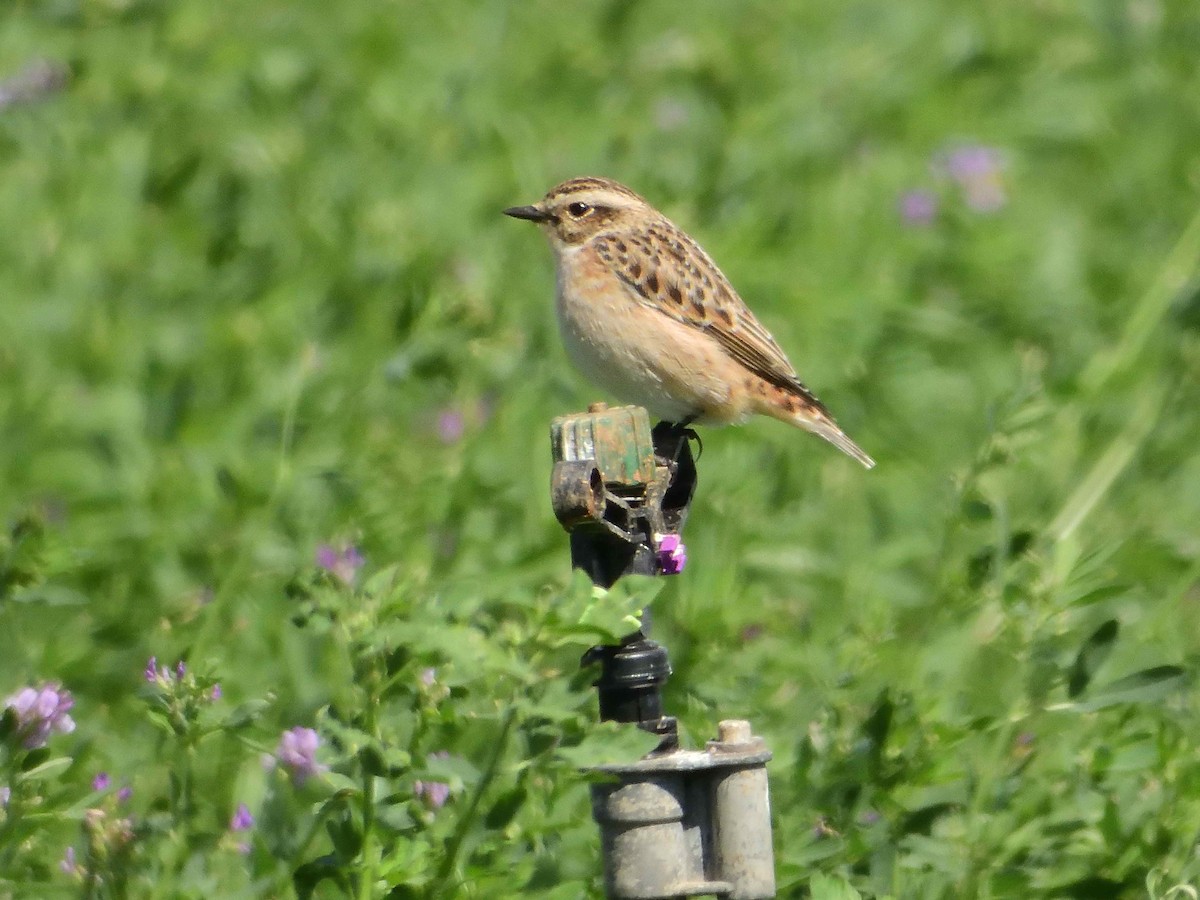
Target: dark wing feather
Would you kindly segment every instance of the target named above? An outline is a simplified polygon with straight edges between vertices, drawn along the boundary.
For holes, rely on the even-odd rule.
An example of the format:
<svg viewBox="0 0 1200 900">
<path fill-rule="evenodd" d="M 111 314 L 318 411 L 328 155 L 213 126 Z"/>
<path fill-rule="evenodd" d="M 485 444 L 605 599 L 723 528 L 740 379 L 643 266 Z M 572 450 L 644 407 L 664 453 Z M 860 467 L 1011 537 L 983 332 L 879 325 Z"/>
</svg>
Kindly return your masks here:
<svg viewBox="0 0 1200 900">
<path fill-rule="evenodd" d="M 797 378 L 795 370 L 778 344 L 758 321 L 711 259 L 691 238 L 664 219 L 633 232 L 603 234 L 594 238 L 597 251 L 642 302 L 677 321 L 710 334 L 744 367 L 770 383 L 791 391 L 822 412 L 828 412 L 816 396 Z"/>
</svg>

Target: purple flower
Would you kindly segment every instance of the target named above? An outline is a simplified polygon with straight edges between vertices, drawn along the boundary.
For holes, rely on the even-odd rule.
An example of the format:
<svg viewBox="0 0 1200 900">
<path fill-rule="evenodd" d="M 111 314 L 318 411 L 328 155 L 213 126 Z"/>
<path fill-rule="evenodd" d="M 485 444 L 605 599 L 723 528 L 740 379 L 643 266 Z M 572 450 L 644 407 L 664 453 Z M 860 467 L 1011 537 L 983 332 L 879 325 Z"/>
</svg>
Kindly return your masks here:
<svg viewBox="0 0 1200 900">
<path fill-rule="evenodd" d="M 0 808 L 7 808 L 11 798 L 11 788 L 7 785 L 0 786 Z"/>
<path fill-rule="evenodd" d="M 36 102 L 62 89 L 70 80 L 70 71 L 65 65 L 54 61 L 39 59 L 28 64 L 25 68 L 14 75 L 0 82 L 0 113 L 11 106 Z"/>
<path fill-rule="evenodd" d="M 165 689 L 176 683 L 183 683 L 187 674 L 187 665 L 182 659 L 178 660 L 173 667 L 166 664 L 159 665 L 156 656 L 152 656 L 145 667 L 144 674 L 145 679 L 148 683 L 157 684 Z"/>
<path fill-rule="evenodd" d="M 214 702 L 221 699 L 223 695 L 222 689 L 220 683 L 214 683 L 210 691 L 210 699 Z"/>
<path fill-rule="evenodd" d="M 71 876 L 75 875 L 80 871 L 77 863 L 75 850 L 73 846 L 68 846 L 65 851 L 63 858 L 59 864 L 60 870 L 65 874 Z"/>
<path fill-rule="evenodd" d="M 144 671 L 145 680 L 149 683 L 157 683 L 165 686 L 175 678 L 171 668 L 166 664 L 159 666 L 156 656 L 152 656 L 149 660 Z M 178 661 L 177 668 L 182 665 L 182 661 Z"/>
<path fill-rule="evenodd" d="M 245 803 L 239 803 L 236 811 L 232 817 L 230 823 L 230 831 L 239 832 L 248 830 L 254 826 L 255 820 L 248 807 Z"/>
<path fill-rule="evenodd" d="M 437 434 L 442 443 L 449 445 L 456 443 L 461 440 L 465 432 L 465 418 L 460 411 L 449 409 L 439 412 L 437 419 Z"/>
<path fill-rule="evenodd" d="M 413 786 L 413 792 L 415 797 L 423 799 L 433 809 L 440 809 L 448 801 L 450 794 L 450 785 L 446 783 L 437 781 L 426 781 L 416 780 Z M 451 755 L 447 749 L 432 752 L 427 756 L 431 760 L 448 760 Z"/>
<path fill-rule="evenodd" d="M 938 206 L 937 197 L 932 192 L 922 189 L 907 190 L 898 200 L 898 211 L 905 224 L 913 226 L 926 226 L 932 223 L 937 214 Z"/>
<path fill-rule="evenodd" d="M 326 767 L 317 763 L 315 757 L 316 751 L 320 744 L 320 739 L 316 731 L 310 728 L 297 726 L 283 733 L 275 754 L 278 763 L 289 771 L 294 784 L 301 785 L 309 778 L 325 771 Z"/>
<path fill-rule="evenodd" d="M 423 668 L 419 677 L 420 681 L 423 686 L 428 688 L 433 686 L 436 682 L 436 668 L 432 667 Z"/>
<path fill-rule="evenodd" d="M 94 777 L 92 783 L 92 791 L 102 791 L 107 789 L 110 785 L 110 776 L 106 771 L 100 771 Z"/>
<path fill-rule="evenodd" d="M 331 545 L 321 544 L 316 551 L 316 565 L 332 574 L 347 586 L 352 586 L 356 578 L 358 570 L 364 565 L 365 559 L 357 548 L 353 546 L 349 546 L 341 550 L 335 550 Z"/>
<path fill-rule="evenodd" d="M 118 802 L 123 803 L 128 801 L 132 797 L 133 791 L 132 787 L 128 786 L 124 786 L 117 791 L 117 798 Z"/>
<path fill-rule="evenodd" d="M 658 550 L 658 561 L 663 574 L 671 575 L 678 574 L 684 569 L 687 559 L 685 546 L 677 534 L 667 534 L 660 539 Z"/>
<path fill-rule="evenodd" d="M 991 177 L 999 169 L 1000 157 L 995 149 L 982 145 L 962 145 L 948 150 L 945 156 L 945 165 L 948 172 L 954 180 L 964 183 L 974 179 Z"/>
<path fill-rule="evenodd" d="M 960 145 L 945 152 L 935 162 L 935 169 L 942 171 L 962 189 L 966 205 L 978 213 L 993 213 L 1004 207 L 1007 201 L 1003 183 L 1004 157 L 998 149 L 982 145 Z"/>
<path fill-rule="evenodd" d="M 436 810 L 444 806 L 450 795 L 450 786 L 442 782 L 426 782 L 418 780 L 414 782 L 413 789 L 414 796 L 423 799 L 432 808 Z"/>
<path fill-rule="evenodd" d="M 53 682 L 37 688 L 25 687 L 6 699 L 5 706 L 13 710 L 17 720 L 17 732 L 25 749 L 34 749 L 44 746 L 52 732 L 69 733 L 75 729 L 75 723 L 69 714 L 74 705 L 74 701 L 69 692 L 61 688 L 60 684 Z"/>
</svg>

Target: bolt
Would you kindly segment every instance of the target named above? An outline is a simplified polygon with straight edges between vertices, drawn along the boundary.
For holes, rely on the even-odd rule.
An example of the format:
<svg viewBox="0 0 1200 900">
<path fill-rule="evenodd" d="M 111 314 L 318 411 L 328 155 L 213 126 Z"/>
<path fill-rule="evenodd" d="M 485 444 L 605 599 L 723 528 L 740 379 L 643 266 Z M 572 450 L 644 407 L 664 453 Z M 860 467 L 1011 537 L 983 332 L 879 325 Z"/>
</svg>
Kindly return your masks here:
<svg viewBox="0 0 1200 900">
<path fill-rule="evenodd" d="M 607 403 L 601 401 L 589 404 L 588 409 L 588 413 L 598 413 L 606 411 L 608 407 Z"/>
<path fill-rule="evenodd" d="M 746 744 L 752 741 L 751 724 L 746 720 L 721 720 L 718 725 L 718 740 L 724 744 Z"/>
</svg>

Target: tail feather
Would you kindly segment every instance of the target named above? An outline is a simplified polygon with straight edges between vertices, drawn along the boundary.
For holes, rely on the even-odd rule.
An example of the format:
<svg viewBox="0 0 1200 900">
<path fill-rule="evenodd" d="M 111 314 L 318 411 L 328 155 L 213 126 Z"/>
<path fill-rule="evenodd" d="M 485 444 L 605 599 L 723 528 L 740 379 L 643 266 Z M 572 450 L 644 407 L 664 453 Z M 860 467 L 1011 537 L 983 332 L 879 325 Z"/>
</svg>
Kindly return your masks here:
<svg viewBox="0 0 1200 900">
<path fill-rule="evenodd" d="M 870 469 L 876 465 L 875 461 L 837 426 L 832 420 L 824 417 L 813 417 L 802 413 L 790 419 L 792 423 L 816 434 L 862 464 L 865 468 Z"/>
<path fill-rule="evenodd" d="M 870 456 L 840 429 L 821 403 L 810 395 L 801 398 L 790 392 L 784 395 L 777 394 L 766 398 L 758 406 L 759 411 L 817 435 L 824 439 L 868 469 L 873 468 L 876 463 Z"/>
</svg>

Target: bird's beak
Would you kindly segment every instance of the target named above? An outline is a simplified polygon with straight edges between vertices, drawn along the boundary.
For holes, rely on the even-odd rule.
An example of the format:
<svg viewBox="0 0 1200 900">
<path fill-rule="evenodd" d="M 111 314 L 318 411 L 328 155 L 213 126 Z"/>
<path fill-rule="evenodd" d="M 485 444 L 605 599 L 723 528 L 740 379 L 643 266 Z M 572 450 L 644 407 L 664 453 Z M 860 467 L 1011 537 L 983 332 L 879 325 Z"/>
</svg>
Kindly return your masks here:
<svg viewBox="0 0 1200 900">
<path fill-rule="evenodd" d="M 537 222 L 544 222 L 552 217 L 536 205 L 527 205 L 508 208 L 504 210 L 504 214 L 512 217 Z"/>
</svg>

